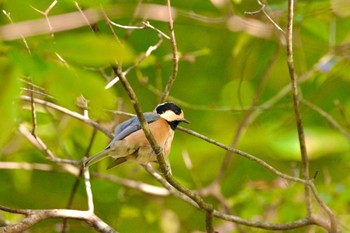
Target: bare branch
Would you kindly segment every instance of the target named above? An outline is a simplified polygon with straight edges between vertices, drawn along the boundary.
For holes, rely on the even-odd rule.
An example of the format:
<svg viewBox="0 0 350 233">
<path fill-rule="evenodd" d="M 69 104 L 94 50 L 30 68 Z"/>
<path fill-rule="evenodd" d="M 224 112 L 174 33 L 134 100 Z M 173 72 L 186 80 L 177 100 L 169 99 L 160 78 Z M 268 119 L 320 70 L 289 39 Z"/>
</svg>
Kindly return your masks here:
<svg viewBox="0 0 350 233">
<path fill-rule="evenodd" d="M 310 182 L 309 186 L 315 197 L 318 203 L 326 213 L 328 215 L 330 222 L 330 224 L 328 224 L 325 226 L 323 227 L 326 227 L 330 233 L 338 233 L 337 224 L 336 219 L 332 211 L 322 199 L 317 191 L 315 184 L 312 182 Z M 324 225 L 320 223 L 320 221 L 319 220 L 320 225 Z M 315 218 L 315 216 L 311 216 L 314 218 Z"/>
<path fill-rule="evenodd" d="M 288 223 L 278 224 L 263 222 L 255 221 L 251 221 L 247 220 L 231 215 L 224 214 L 217 211 L 214 211 L 214 216 L 224 220 L 233 222 L 252 227 L 271 230 L 290 230 L 299 228 L 305 226 L 314 224 L 314 223 L 311 219 L 307 218 L 302 219 L 298 220 Z"/>
<path fill-rule="evenodd" d="M 50 22 L 49 16 L 48 15 L 53 8 L 58 2 L 57 0 L 54 0 L 50 5 L 45 11 L 42 11 L 32 6 L 31 6 L 34 10 L 43 15 L 44 15 L 46 21 L 49 28 L 49 31 L 52 37 L 54 37 L 53 28 Z"/>
<path fill-rule="evenodd" d="M 184 132 L 215 145 L 226 150 L 228 150 L 236 154 L 240 155 L 256 162 L 269 170 L 273 173 L 287 180 L 291 181 L 305 184 L 304 180 L 299 178 L 287 175 L 277 170 L 268 164 L 264 161 L 254 156 L 240 150 L 232 148 L 207 137 L 196 132 L 182 127 L 178 125 L 178 129 Z M 108 131 L 100 126 L 97 122 L 87 119 L 82 115 L 62 107 L 46 101 L 38 99 L 34 99 L 35 102 L 54 109 L 64 113 L 72 117 L 79 119 L 88 124 L 91 125 L 102 132 L 106 134 L 107 137 L 113 138 L 113 134 L 107 133 Z M 120 114 L 132 117 L 136 115 L 128 113 L 117 111 L 112 111 L 116 114 Z M 30 97 L 25 96 L 20 97 L 24 100 L 29 101 Z"/>
<path fill-rule="evenodd" d="M 245 14 L 252 15 L 257 14 L 261 12 L 263 12 L 263 13 L 265 16 L 277 30 L 281 32 L 281 33 L 285 38 L 286 34 L 285 31 L 274 21 L 266 11 L 265 8 L 266 8 L 266 4 L 262 3 L 261 0 L 257 0 L 258 4 L 262 7 L 258 10 L 253 12 L 244 12 Z"/>
<path fill-rule="evenodd" d="M 85 14 L 84 12 L 79 5 L 79 3 L 75 1 L 74 0 L 75 6 L 76 6 L 78 10 L 81 14 L 86 23 L 90 28 L 93 32 L 94 30 L 91 23 L 90 23 L 89 19 Z"/>
<path fill-rule="evenodd" d="M 129 67 L 124 71 L 124 75 L 127 75 L 130 71 L 136 67 L 143 61 L 148 57 L 150 56 L 152 52 L 159 48 L 163 41 L 162 36 L 161 37 L 159 33 L 159 38 L 158 42 L 154 45 L 149 47 L 145 53 L 140 56 L 135 64 Z M 107 90 L 107 86 L 108 86 L 107 84 L 106 88 Z"/>
<path fill-rule="evenodd" d="M 287 230 L 296 229 L 305 226 L 315 224 L 314 219 L 308 218 L 293 221 L 293 222 L 279 224 L 266 222 L 257 221 L 244 219 L 231 214 L 226 214 L 222 212 L 217 210 L 213 210 L 212 215 L 213 216 L 220 219 L 252 227 L 270 230 Z M 165 180 L 156 172 L 154 170 L 149 164 L 143 167 L 153 176 L 170 192 L 175 196 L 181 199 L 195 207 L 201 209 L 196 202 L 183 193 L 178 191 Z M 206 218 L 210 218 L 211 213 L 207 213 Z"/>
<path fill-rule="evenodd" d="M 114 71 L 119 78 L 124 88 L 127 92 L 137 114 L 137 116 L 141 124 L 141 127 L 144 132 L 146 137 L 150 144 L 153 150 L 157 156 L 157 160 L 159 164 L 161 170 L 165 178 L 174 188 L 190 197 L 192 200 L 196 202 L 201 209 L 207 213 L 211 213 L 213 211 L 213 207 L 211 204 L 207 204 L 198 194 L 183 186 L 173 179 L 169 168 L 165 161 L 163 154 L 159 146 L 156 142 L 152 134 L 140 108 L 137 97 L 135 93 L 121 70 L 120 66 L 114 67 Z M 212 229 L 208 232 L 214 232 Z"/>
<path fill-rule="evenodd" d="M 51 16 L 46 19 L 29 20 L 23 22 L 6 25 L 0 27 L 0 38 L 3 40 L 15 40 L 25 37 L 70 30 L 86 26 L 87 20 L 91 25 L 96 23 L 104 18 L 101 10 L 91 9 L 79 11 L 59 15 Z M 182 16 L 197 23 L 204 23 L 207 25 L 221 25 L 226 27 L 233 32 L 242 31 L 259 38 L 271 38 L 272 34 L 272 27 L 268 24 L 255 19 L 249 19 L 237 16 L 225 17 L 210 17 L 190 12 L 183 11 L 172 8 L 172 14 L 173 18 L 178 15 Z M 143 19 L 146 17 L 150 20 L 165 22 L 169 22 L 169 11 L 167 6 L 152 4 L 140 4 L 134 18 L 139 18 Z M 107 11 L 108 16 L 112 18 L 122 18 L 131 14 L 135 9 L 129 5 L 118 4 L 116 7 L 110 7 Z M 51 31 L 47 26 L 49 20 L 51 27 Z M 81 16 L 85 14 L 85 19 Z"/>
<path fill-rule="evenodd" d="M 33 124 L 32 131 L 32 135 L 36 135 L 37 121 L 36 109 L 35 108 L 34 97 L 33 86 L 30 86 L 31 92 L 30 91 L 31 102 L 30 100 L 31 105 L 32 121 L 32 126 Z"/>
<path fill-rule="evenodd" d="M 300 108 L 300 98 L 299 94 L 297 76 L 295 73 L 293 54 L 293 28 L 294 6 L 294 0 L 288 0 L 288 12 L 287 37 L 287 60 L 289 73 L 291 81 L 291 88 L 293 97 L 294 109 L 299 141 L 302 163 L 302 168 L 303 178 L 310 183 L 305 185 L 305 196 L 308 216 L 312 216 L 312 204 L 310 192 L 310 186 L 315 197 L 322 208 L 327 214 L 330 220 L 331 225 L 330 232 L 337 233 L 337 226 L 335 218 L 332 212 L 324 202 L 320 198 L 312 181 L 309 181 L 309 168 L 307 151 L 303 126 Z"/>
<path fill-rule="evenodd" d="M 201 139 L 212 144 L 236 154 L 242 156 L 251 160 L 259 164 L 278 176 L 287 180 L 299 183 L 306 184 L 308 183 L 305 180 L 300 178 L 287 175 L 279 171 L 261 159 L 243 151 L 227 146 L 214 140 L 200 134 L 194 131 L 178 126 L 178 129 Z"/>
<path fill-rule="evenodd" d="M 86 191 L 88 203 L 88 211 L 92 213 L 94 212 L 93 193 L 92 195 L 92 193 L 90 181 L 90 174 L 88 169 L 86 168 L 84 168 L 83 175 L 84 173 L 84 178 Z"/>
<path fill-rule="evenodd" d="M 19 35 L 23 42 L 29 54 L 31 54 L 31 51 L 26 39 L 25 38 L 22 33 L 19 33 Z M 4 15 L 8 18 L 11 23 L 13 24 L 13 21 L 11 17 L 10 12 L 8 12 L 4 10 L 2 11 Z"/>
<path fill-rule="evenodd" d="M 49 219 L 58 218 L 64 218 L 75 219 L 84 221 L 90 225 L 99 232 L 104 233 L 116 233 L 116 231 L 103 221 L 94 214 L 89 211 L 85 211 L 64 209 L 58 209 L 36 210 L 19 210 L 8 208 L 9 207 L 0 206 L 0 210 L 11 213 L 27 215 L 24 219 L 18 223 L 0 227 L 0 232 L 9 233 L 18 233 L 23 232 L 39 222 Z"/>
<path fill-rule="evenodd" d="M 113 138 L 113 134 L 109 131 L 101 126 L 101 125 L 94 121 L 93 121 L 78 113 L 67 109 L 63 107 L 41 99 L 34 98 L 34 102 L 41 105 L 54 109 L 67 115 L 71 116 L 84 122 L 96 128 L 100 131 L 104 133 L 106 135 L 111 138 Z M 27 96 L 21 96 L 21 99 L 25 101 L 31 101 L 31 98 Z"/>
<path fill-rule="evenodd" d="M 166 86 L 162 97 L 160 101 L 161 103 L 165 101 L 166 101 L 167 98 L 170 92 L 170 90 L 177 77 L 179 60 L 179 56 L 178 53 L 176 40 L 173 21 L 173 16 L 171 6 L 171 1 L 169 0 L 167 0 L 168 13 L 169 17 L 169 21 L 168 23 L 170 35 L 170 39 L 172 46 L 173 52 L 172 50 L 173 59 L 173 63 L 172 74 L 168 81 L 167 85 Z"/>
<path fill-rule="evenodd" d="M 18 129 L 20 133 L 28 139 L 33 145 L 46 154 L 46 158 L 53 162 L 60 163 L 73 164 L 75 165 L 80 164 L 80 161 L 63 159 L 56 157 L 53 153 L 46 145 L 41 139 L 40 137 L 32 135 L 30 131 L 22 124 L 21 124 Z"/>
<path fill-rule="evenodd" d="M 346 137 L 347 140 L 350 141 L 350 135 L 335 119 L 329 114 L 325 111 L 323 110 L 319 107 L 304 99 L 302 99 L 301 102 L 303 104 L 319 114 L 320 115 L 325 118 L 330 125 L 337 130 Z"/>
<path fill-rule="evenodd" d="M 245 112 L 243 117 L 240 123 L 239 124 L 235 134 L 232 142 L 231 145 L 232 148 L 236 148 L 241 137 L 244 133 L 247 128 L 253 121 L 253 114 L 256 108 L 255 107 L 257 104 L 261 95 L 266 82 L 275 63 L 279 54 L 280 49 L 278 48 L 277 48 L 267 67 L 263 76 L 261 79 L 257 88 L 251 104 L 247 111 Z M 222 162 L 221 167 L 216 178 L 214 182 L 220 183 L 222 180 L 224 176 L 224 174 L 227 170 L 231 161 L 232 153 L 233 152 L 229 151 L 228 152 L 225 156 L 224 160 Z"/>
<path fill-rule="evenodd" d="M 97 172 L 92 172 L 91 177 L 110 182 L 116 184 L 121 185 L 127 188 L 131 188 L 143 193 L 156 196 L 169 196 L 170 192 L 167 189 L 138 181 L 119 177 L 112 175 L 105 174 Z M 17 169 L 28 170 L 35 170 L 51 172 L 64 172 L 72 175 L 76 177 L 80 176 L 80 172 L 78 168 L 69 164 L 63 164 L 59 167 L 52 166 L 52 165 L 37 163 L 13 162 L 4 162 L 0 161 L 0 169 L 4 169 L 13 170 Z M 154 174 L 156 172 L 153 170 Z"/>
<path fill-rule="evenodd" d="M 295 73 L 293 53 L 293 29 L 294 7 L 294 0 L 288 0 L 288 13 L 287 36 L 287 48 L 286 46 L 288 68 L 291 81 L 291 87 L 293 99 L 295 117 L 298 134 L 300 150 L 302 163 L 302 173 L 305 180 L 309 180 L 309 168 L 307 151 L 304 131 L 301 114 L 300 107 L 300 99 L 299 94 L 297 77 Z M 305 185 L 305 195 L 307 207 L 308 216 L 311 216 L 312 210 L 312 204 L 311 200 L 310 191 L 308 185 Z"/>
</svg>

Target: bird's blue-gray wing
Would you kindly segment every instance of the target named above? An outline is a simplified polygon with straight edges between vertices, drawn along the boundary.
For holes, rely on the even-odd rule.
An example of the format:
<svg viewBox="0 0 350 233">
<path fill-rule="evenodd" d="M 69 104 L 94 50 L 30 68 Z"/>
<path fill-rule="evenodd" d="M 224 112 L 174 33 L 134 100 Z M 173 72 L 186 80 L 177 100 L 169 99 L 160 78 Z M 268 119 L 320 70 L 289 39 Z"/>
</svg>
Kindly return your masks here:
<svg viewBox="0 0 350 233">
<path fill-rule="evenodd" d="M 84 161 L 84 165 L 87 167 L 99 161 L 108 156 L 109 152 L 111 152 L 111 145 L 116 142 L 116 141 L 121 140 L 132 133 L 140 129 L 141 129 L 141 125 L 137 117 L 134 117 L 127 120 L 117 126 L 115 130 L 115 135 L 113 139 L 109 145 L 105 148 L 105 150 L 89 158 Z M 144 113 L 144 116 L 147 123 L 149 123 L 153 122 L 161 117 L 156 113 L 152 112 L 148 113 Z M 109 168 L 113 167 L 122 162 L 126 161 L 125 158 L 118 158 L 122 160 L 115 160 L 118 162 L 113 162 Z"/>
<path fill-rule="evenodd" d="M 116 141 L 121 140 L 132 133 L 142 128 L 138 118 L 136 117 L 134 117 L 127 120 L 120 124 L 115 128 L 115 135 L 113 139 L 106 149 L 107 149 Z M 159 119 L 160 116 L 156 113 L 154 112 L 147 112 L 149 113 L 144 113 L 144 116 L 147 123 L 149 123 L 153 122 L 158 119 Z"/>
</svg>

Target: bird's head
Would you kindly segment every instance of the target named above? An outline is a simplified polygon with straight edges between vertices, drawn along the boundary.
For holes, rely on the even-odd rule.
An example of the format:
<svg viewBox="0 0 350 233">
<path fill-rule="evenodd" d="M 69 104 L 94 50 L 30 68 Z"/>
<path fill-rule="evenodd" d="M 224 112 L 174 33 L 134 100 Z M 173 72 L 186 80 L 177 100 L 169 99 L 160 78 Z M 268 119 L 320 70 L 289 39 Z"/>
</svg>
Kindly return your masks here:
<svg viewBox="0 0 350 233">
<path fill-rule="evenodd" d="M 177 122 L 177 123 L 181 122 L 190 123 L 189 121 L 184 118 L 184 114 L 181 108 L 176 105 L 176 104 L 169 102 L 164 102 L 166 103 L 159 104 L 156 108 L 155 110 L 160 116 L 161 117 L 170 123 L 173 122 Z"/>
</svg>

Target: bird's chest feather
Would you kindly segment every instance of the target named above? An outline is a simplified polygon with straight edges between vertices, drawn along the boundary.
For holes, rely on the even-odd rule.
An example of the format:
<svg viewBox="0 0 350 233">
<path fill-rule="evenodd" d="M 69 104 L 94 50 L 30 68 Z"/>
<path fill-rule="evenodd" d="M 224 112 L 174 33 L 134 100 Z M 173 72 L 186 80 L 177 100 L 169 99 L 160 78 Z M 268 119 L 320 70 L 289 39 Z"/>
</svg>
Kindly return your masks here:
<svg viewBox="0 0 350 233">
<path fill-rule="evenodd" d="M 149 162 L 157 161 L 156 156 L 142 130 L 139 130 L 126 137 L 118 143 L 120 145 L 116 145 L 116 156 L 119 157 L 127 156 L 131 156 L 140 163 L 145 164 Z M 164 119 L 160 119 L 156 121 L 149 124 L 149 127 L 157 143 L 162 149 L 164 156 L 168 156 L 171 148 L 171 144 L 174 136 L 174 132 L 169 125 Z"/>
</svg>

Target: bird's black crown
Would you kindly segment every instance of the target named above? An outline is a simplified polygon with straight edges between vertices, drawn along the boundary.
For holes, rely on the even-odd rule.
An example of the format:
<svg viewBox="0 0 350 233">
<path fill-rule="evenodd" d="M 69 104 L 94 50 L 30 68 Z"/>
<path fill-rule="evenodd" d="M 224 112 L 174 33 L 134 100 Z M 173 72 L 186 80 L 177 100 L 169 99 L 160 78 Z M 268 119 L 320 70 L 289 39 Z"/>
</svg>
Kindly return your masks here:
<svg viewBox="0 0 350 233">
<path fill-rule="evenodd" d="M 169 110 L 173 111 L 176 115 L 180 115 L 182 112 L 181 108 L 176 105 L 176 104 L 169 102 L 164 102 L 166 103 L 159 104 L 156 108 L 156 112 L 159 114 L 161 114 Z"/>
</svg>

